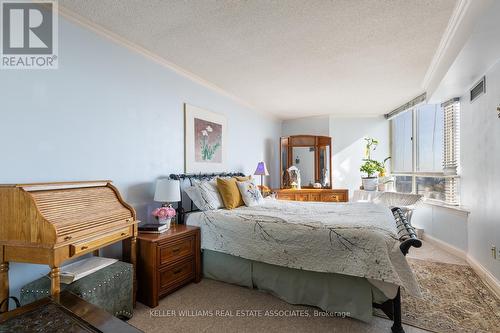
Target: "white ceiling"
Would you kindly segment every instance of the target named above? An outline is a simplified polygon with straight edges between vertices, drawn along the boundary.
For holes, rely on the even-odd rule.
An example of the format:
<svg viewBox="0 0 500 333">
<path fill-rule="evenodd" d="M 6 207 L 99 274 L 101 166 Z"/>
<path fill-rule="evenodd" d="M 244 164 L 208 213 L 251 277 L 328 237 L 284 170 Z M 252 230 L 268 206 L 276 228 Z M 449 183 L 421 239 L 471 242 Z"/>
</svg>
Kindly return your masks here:
<svg viewBox="0 0 500 333">
<path fill-rule="evenodd" d="M 60 5 L 71 11 L 182 68 L 210 82 L 260 110 L 273 113 L 282 119 L 324 114 L 355 115 L 383 114 L 421 93 L 423 79 L 451 16 L 456 0 L 357 0 L 315 0 L 257 1 L 201 0 L 197 1 L 123 0 L 59 0 Z"/>
</svg>

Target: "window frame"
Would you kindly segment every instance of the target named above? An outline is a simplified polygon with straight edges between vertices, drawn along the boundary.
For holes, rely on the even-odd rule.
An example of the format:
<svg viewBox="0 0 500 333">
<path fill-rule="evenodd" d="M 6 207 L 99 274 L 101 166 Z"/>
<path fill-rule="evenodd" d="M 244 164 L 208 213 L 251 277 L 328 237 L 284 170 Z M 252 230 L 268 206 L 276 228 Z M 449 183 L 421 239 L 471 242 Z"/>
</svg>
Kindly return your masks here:
<svg viewBox="0 0 500 333">
<path fill-rule="evenodd" d="M 458 183 L 460 180 L 459 166 L 458 164 L 456 173 L 452 174 L 446 173 L 445 170 L 446 158 L 444 150 L 446 145 L 444 138 L 442 143 L 443 155 L 443 160 L 442 171 L 438 172 L 426 172 L 418 171 L 418 162 L 419 144 L 418 131 L 419 127 L 418 112 L 418 107 L 424 103 L 420 103 L 403 112 L 411 112 L 412 126 L 411 140 L 412 154 L 412 172 L 401 172 L 395 171 L 391 172 L 391 176 L 405 176 L 412 177 L 412 194 L 417 194 L 417 178 L 421 177 L 428 178 L 441 178 L 446 180 L 455 178 Z M 455 193 L 452 196 L 452 201 L 434 199 L 432 198 L 424 198 L 427 202 L 447 205 L 450 206 L 456 206 L 460 205 L 460 186 L 455 183 L 450 186 L 456 187 Z M 460 107 L 460 101 L 457 99 L 453 99 L 444 103 L 439 107 L 443 108 L 446 103 L 458 103 L 458 108 L 454 111 L 457 112 L 455 121 L 459 123 Z M 393 151 L 393 125 L 391 122 L 390 131 L 390 146 L 391 156 L 394 156 Z M 460 133 L 459 130 L 454 133 L 456 141 L 460 142 Z M 448 134 L 445 122 L 443 125 L 444 137 Z M 391 158 L 391 170 L 394 170 L 395 161 Z M 449 189 L 445 187 L 445 195 L 446 197 Z M 459 144 L 454 148 L 458 149 L 457 154 L 459 154 Z M 446 117 L 446 113 L 443 110 L 443 117 Z"/>
</svg>

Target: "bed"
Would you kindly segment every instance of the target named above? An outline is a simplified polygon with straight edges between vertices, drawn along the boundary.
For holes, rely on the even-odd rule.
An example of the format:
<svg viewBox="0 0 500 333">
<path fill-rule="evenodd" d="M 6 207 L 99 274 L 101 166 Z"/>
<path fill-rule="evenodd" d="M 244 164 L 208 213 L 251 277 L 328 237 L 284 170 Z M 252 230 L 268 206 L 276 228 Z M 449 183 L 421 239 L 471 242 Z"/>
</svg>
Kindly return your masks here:
<svg viewBox="0 0 500 333">
<path fill-rule="evenodd" d="M 253 207 L 242 207 L 232 210 L 225 209 L 198 211 L 190 203 L 187 212 L 180 212 L 186 224 L 199 226 L 201 230 L 204 277 L 267 291 L 290 303 L 316 306 L 335 315 L 345 315 L 365 321 L 371 320 L 373 307 L 381 308 L 394 322 L 392 332 L 404 332 L 401 324 L 400 285 L 412 295 L 419 296 L 418 284 L 404 256 L 410 247 L 421 245 L 410 225 L 406 221 L 402 211 L 396 207 L 390 209 L 371 203 L 336 203 L 294 202 L 266 199 L 263 204 Z M 218 175 L 171 175 L 171 177 L 192 182 L 192 178 L 211 177 Z M 182 208 L 187 206 L 183 196 Z"/>
</svg>

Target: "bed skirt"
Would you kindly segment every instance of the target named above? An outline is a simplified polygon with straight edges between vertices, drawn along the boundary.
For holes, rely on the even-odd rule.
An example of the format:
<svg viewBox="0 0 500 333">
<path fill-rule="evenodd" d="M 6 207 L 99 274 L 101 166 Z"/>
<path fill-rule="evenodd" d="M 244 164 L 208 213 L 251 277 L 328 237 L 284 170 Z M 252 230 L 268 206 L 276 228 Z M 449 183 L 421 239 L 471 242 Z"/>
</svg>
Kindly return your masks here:
<svg viewBox="0 0 500 333">
<path fill-rule="evenodd" d="M 314 306 L 331 313 L 342 313 L 349 317 L 361 320 L 365 322 L 370 322 L 373 315 L 372 303 L 380 304 L 389 299 L 383 293 L 364 278 L 332 273 L 322 273 L 295 269 L 249 260 L 215 251 L 203 250 L 203 277 L 265 291 L 270 293 L 289 303 Z"/>
</svg>

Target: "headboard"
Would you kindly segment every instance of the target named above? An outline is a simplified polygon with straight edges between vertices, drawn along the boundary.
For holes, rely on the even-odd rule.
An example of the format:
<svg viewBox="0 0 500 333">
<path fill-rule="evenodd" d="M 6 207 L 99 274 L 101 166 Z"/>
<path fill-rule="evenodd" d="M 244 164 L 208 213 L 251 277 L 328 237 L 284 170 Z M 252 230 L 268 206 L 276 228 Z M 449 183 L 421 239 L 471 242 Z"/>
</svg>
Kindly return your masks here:
<svg viewBox="0 0 500 333">
<path fill-rule="evenodd" d="M 226 172 L 222 173 L 210 173 L 188 174 L 172 174 L 168 177 L 171 179 L 180 180 L 181 201 L 178 206 L 177 211 L 179 224 L 184 224 L 185 214 L 199 210 L 195 207 L 193 203 L 184 191 L 184 189 L 190 186 L 193 186 L 193 180 L 210 180 L 217 177 L 241 177 L 246 176 L 240 172 Z"/>
</svg>

